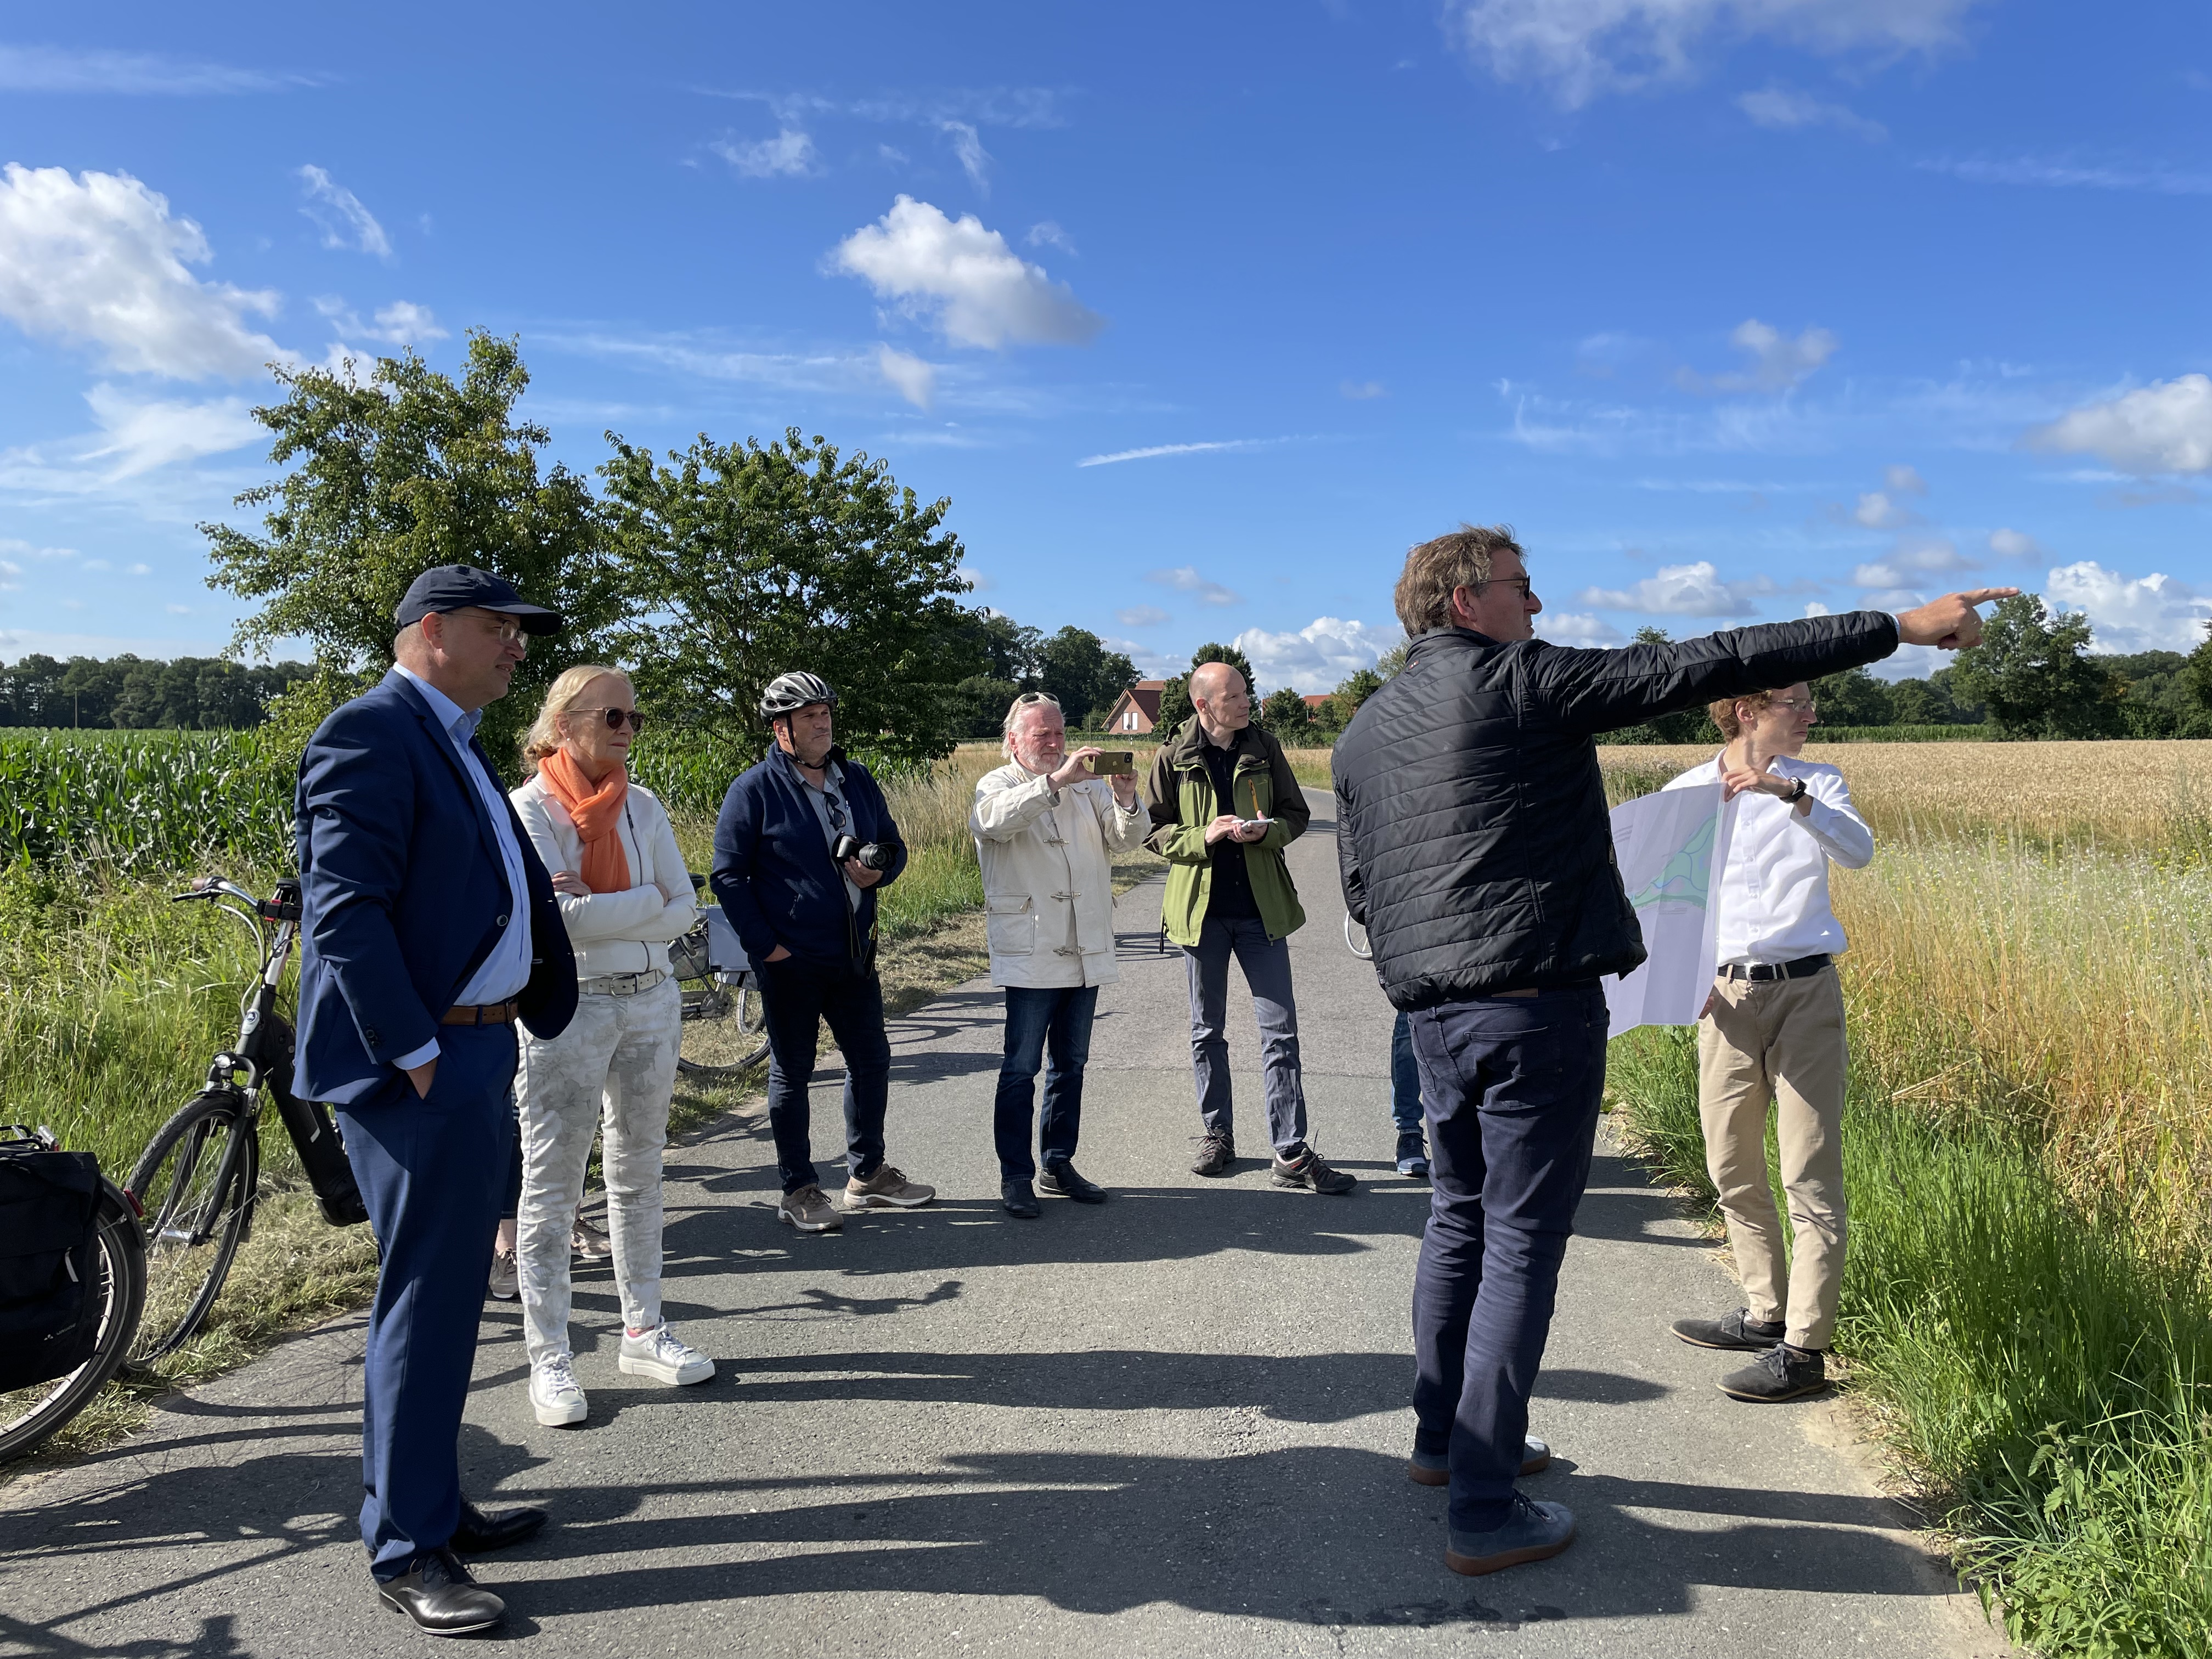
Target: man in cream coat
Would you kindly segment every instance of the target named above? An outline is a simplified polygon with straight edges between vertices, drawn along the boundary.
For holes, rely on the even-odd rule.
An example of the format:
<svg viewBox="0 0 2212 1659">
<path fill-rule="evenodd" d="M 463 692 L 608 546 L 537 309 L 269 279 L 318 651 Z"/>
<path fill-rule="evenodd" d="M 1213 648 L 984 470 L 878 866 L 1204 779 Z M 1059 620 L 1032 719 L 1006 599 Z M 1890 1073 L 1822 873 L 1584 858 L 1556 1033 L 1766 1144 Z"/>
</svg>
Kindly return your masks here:
<svg viewBox="0 0 2212 1659">
<path fill-rule="evenodd" d="M 1074 1170 L 1083 1079 L 1099 986 L 1116 978 L 1110 852 L 1141 846 L 1148 822 L 1138 802 L 1134 775 L 1099 779 L 1090 768 L 1102 750 L 1089 746 L 1067 754 L 1063 713 L 1054 697 L 1030 692 L 1014 700 L 1002 727 L 1002 749 L 1012 762 L 980 779 L 969 825 L 976 841 L 986 899 L 992 983 L 1005 989 L 1008 1018 L 994 1117 L 1005 1208 L 1017 1218 L 1035 1218 L 1042 1212 L 1034 1187 L 1085 1203 L 1102 1203 L 1107 1193 Z M 1043 1172 L 1030 1151 L 1036 1077 L 1048 1051 L 1043 1109 L 1036 1133 Z"/>
</svg>

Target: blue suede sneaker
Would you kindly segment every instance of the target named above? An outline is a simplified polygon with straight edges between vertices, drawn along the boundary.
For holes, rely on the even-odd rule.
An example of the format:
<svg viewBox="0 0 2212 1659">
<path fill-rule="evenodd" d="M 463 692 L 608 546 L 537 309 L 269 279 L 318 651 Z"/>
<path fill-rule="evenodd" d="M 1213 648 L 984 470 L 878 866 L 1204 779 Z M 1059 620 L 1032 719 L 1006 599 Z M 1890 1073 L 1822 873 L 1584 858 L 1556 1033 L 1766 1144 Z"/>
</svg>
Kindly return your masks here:
<svg viewBox="0 0 2212 1659">
<path fill-rule="evenodd" d="M 1565 1551 L 1576 1534 L 1576 1522 L 1571 1511 L 1561 1504 L 1529 1499 L 1517 1492 L 1513 1494 L 1508 1517 L 1500 1528 L 1481 1532 L 1449 1531 L 1444 1564 L 1453 1571 L 1468 1576 L 1481 1576 L 1520 1565 L 1550 1559 Z"/>
<path fill-rule="evenodd" d="M 1415 1484 L 1439 1487 L 1449 1485 L 1449 1471 L 1448 1454 L 1424 1452 L 1417 1446 L 1408 1462 L 1408 1477 Z M 1540 1474 L 1549 1468 L 1553 1456 L 1547 1443 L 1534 1437 L 1524 1437 L 1524 1457 L 1517 1474 L 1524 1477 Z"/>
<path fill-rule="evenodd" d="M 1395 1166 L 1399 1174 L 1411 1177 L 1424 1178 L 1430 1175 L 1430 1164 L 1423 1134 L 1419 1130 L 1399 1133 L 1396 1143 Z"/>
</svg>

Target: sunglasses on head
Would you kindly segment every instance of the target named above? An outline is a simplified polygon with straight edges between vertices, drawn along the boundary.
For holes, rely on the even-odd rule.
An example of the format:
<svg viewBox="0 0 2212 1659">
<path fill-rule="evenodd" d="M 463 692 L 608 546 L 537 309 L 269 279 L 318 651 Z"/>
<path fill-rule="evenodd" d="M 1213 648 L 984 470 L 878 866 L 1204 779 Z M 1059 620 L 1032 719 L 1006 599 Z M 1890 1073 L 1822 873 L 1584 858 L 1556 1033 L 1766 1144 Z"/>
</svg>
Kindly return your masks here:
<svg viewBox="0 0 2212 1659">
<path fill-rule="evenodd" d="M 611 731 L 619 731 L 627 723 L 633 732 L 641 732 L 646 717 L 642 711 L 607 708 L 600 709 L 573 709 L 568 712 L 578 715 L 598 714 L 605 715 L 606 726 Z"/>
</svg>

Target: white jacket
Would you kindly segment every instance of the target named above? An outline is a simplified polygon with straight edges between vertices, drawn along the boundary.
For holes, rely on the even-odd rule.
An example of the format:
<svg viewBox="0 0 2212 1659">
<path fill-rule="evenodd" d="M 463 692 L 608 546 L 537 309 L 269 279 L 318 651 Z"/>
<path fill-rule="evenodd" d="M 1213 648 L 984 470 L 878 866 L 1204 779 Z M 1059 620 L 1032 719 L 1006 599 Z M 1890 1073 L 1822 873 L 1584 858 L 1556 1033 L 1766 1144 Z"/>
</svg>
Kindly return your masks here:
<svg viewBox="0 0 2212 1659">
<path fill-rule="evenodd" d="M 1150 823 L 1140 801 L 1125 811 L 1118 807 L 1109 782 L 1091 779 L 1054 792 L 1046 778 L 1010 763 L 978 781 L 969 826 L 975 838 L 986 899 L 992 984 L 1051 989 L 1109 983 L 1116 978 L 1110 850 L 1127 851 L 1141 845 Z"/>
<path fill-rule="evenodd" d="M 617 828 L 634 886 L 626 892 L 556 896 L 574 955 L 579 979 L 669 968 L 667 943 L 688 932 L 697 916 L 694 890 L 666 811 L 652 793 L 632 781 L 627 793 L 623 821 Z M 548 872 L 580 871 L 583 844 L 568 811 L 535 774 L 509 797 Z M 655 879 L 676 896 L 665 900 Z"/>
</svg>

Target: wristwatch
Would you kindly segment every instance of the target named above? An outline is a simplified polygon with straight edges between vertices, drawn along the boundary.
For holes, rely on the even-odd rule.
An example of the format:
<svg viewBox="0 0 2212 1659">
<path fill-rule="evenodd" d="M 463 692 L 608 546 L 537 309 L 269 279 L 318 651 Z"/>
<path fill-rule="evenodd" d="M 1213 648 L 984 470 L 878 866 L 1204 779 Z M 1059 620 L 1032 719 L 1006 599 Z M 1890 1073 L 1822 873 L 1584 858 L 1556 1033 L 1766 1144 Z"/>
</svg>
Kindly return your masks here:
<svg viewBox="0 0 2212 1659">
<path fill-rule="evenodd" d="M 1803 799 L 1808 792 L 1808 781 L 1801 776 L 1795 781 L 1791 792 L 1780 798 L 1786 805 L 1794 805 Z"/>
</svg>

